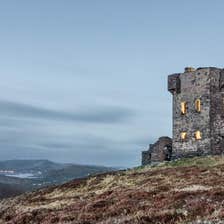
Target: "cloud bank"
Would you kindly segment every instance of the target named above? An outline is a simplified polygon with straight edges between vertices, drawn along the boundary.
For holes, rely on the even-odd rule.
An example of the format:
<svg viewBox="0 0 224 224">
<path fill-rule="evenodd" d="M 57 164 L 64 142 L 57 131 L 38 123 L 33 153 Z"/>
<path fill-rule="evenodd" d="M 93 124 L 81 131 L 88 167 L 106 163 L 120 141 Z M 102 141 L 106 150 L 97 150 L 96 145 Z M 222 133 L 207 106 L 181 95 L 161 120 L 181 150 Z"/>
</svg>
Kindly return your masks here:
<svg viewBox="0 0 224 224">
<path fill-rule="evenodd" d="M 63 121 L 75 122 L 94 123 L 119 123 L 127 121 L 130 117 L 134 116 L 135 112 L 125 107 L 108 106 L 93 108 L 88 108 L 76 111 L 68 111 L 70 112 L 48 109 L 44 108 L 26 104 L 8 101 L 0 100 L 0 106 L 1 116 L 4 115 L 8 117 L 18 117 L 36 119 L 52 120 Z"/>
</svg>

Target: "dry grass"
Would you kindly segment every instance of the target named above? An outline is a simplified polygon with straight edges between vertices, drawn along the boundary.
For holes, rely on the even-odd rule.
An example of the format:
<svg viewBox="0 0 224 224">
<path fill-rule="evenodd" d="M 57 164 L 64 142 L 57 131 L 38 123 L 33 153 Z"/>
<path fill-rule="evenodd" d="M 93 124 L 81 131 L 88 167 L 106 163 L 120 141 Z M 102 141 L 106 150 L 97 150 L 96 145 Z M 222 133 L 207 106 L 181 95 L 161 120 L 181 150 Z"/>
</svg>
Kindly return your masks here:
<svg viewBox="0 0 224 224">
<path fill-rule="evenodd" d="M 119 172 L 100 175 L 86 179 L 75 180 L 61 186 L 48 188 L 7 200 L 0 201 L 0 223 L 21 224 L 44 223 L 42 224 L 55 223 L 90 224 L 94 223 L 103 224 L 117 224 L 132 223 L 130 224 L 151 223 L 169 224 L 178 223 L 221 223 L 224 218 L 224 157 L 212 156 L 201 158 L 185 159 L 162 164 L 153 167 L 147 166 Z"/>
</svg>

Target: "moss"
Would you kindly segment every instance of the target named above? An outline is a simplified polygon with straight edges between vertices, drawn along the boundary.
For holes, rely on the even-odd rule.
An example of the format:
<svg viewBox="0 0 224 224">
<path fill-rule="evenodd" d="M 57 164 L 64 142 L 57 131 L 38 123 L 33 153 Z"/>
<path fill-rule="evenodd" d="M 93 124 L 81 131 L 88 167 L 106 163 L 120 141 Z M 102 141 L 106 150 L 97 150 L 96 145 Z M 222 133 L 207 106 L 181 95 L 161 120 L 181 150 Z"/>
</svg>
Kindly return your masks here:
<svg viewBox="0 0 224 224">
<path fill-rule="evenodd" d="M 163 164 L 159 167 L 184 167 L 189 166 L 206 167 L 210 167 L 222 164 L 224 164 L 224 157 L 216 156 L 206 156 L 202 157 L 186 158 L 179 159 L 172 161 L 169 162 L 165 164 Z"/>
<path fill-rule="evenodd" d="M 131 173 L 135 172 L 139 173 L 140 172 L 145 172 L 149 170 L 156 169 L 170 168 L 181 167 L 186 167 L 195 166 L 203 168 L 210 167 L 211 167 L 224 164 L 224 156 L 202 156 L 204 157 L 199 156 L 201 157 L 187 158 L 183 158 L 171 161 L 167 161 L 155 164 L 148 165 L 136 167 L 132 169 L 128 169 L 127 172 L 127 173 Z"/>
</svg>

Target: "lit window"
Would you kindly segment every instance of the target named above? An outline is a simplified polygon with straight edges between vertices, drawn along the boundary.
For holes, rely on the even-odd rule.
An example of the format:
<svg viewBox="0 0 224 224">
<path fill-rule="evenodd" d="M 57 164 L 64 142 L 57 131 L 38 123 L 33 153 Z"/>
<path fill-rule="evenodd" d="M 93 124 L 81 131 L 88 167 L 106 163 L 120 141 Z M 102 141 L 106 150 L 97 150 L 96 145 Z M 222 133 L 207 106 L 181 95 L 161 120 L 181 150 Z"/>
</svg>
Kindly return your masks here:
<svg viewBox="0 0 224 224">
<path fill-rule="evenodd" d="M 187 138 L 187 132 L 181 132 L 181 140 L 186 140 Z"/>
<path fill-rule="evenodd" d="M 201 132 L 200 131 L 196 131 L 195 134 L 195 138 L 196 140 L 200 140 L 202 137 Z"/>
<path fill-rule="evenodd" d="M 195 108 L 197 112 L 201 112 L 201 100 L 199 99 L 198 98 L 195 102 Z"/>
<path fill-rule="evenodd" d="M 185 102 L 181 102 L 181 113 L 182 115 L 186 114 L 187 110 L 187 103 Z"/>
</svg>

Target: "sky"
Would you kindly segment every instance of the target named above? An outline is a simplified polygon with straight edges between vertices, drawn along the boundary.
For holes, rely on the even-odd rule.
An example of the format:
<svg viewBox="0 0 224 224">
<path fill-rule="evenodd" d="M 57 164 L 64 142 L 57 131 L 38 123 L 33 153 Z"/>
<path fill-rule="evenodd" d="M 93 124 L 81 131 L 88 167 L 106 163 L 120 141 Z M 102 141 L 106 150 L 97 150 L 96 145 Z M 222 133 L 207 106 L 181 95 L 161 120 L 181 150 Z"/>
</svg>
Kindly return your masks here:
<svg viewBox="0 0 224 224">
<path fill-rule="evenodd" d="M 90 164 L 110 166 L 129 167 L 140 165 L 141 161 L 141 151 L 147 149 L 149 144 L 154 142 L 161 136 L 172 136 L 172 100 L 171 95 L 167 90 L 167 76 L 172 73 L 183 72 L 185 67 L 223 67 L 224 37 L 224 1 L 220 0 L 190 0 L 186 1 L 174 0 L 76 0 L 40 0 L 36 1 L 24 0 L 13 0 L 9 1 L 0 1 L 0 154 L 0 160 L 17 159 L 47 159 L 59 162 L 69 162 L 81 164 Z"/>
</svg>

